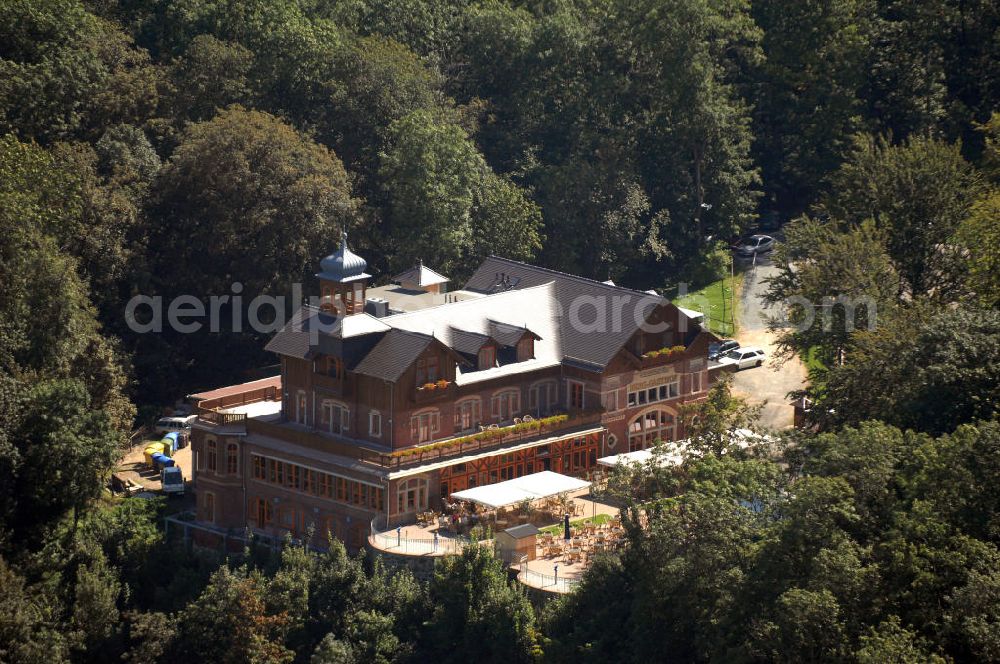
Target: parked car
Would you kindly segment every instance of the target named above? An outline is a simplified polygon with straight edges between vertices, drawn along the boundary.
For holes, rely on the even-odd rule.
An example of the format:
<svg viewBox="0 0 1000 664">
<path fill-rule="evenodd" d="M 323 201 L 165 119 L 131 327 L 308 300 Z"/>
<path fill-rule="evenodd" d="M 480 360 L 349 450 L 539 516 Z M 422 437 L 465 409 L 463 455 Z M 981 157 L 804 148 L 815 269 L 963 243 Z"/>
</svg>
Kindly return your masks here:
<svg viewBox="0 0 1000 664">
<path fill-rule="evenodd" d="M 729 339 L 725 339 L 709 345 L 708 360 L 716 360 L 730 351 L 740 348 L 739 342 Z"/>
<path fill-rule="evenodd" d="M 753 367 L 758 367 L 762 365 L 766 357 L 764 351 L 755 347 L 742 347 L 728 352 L 718 360 L 720 364 L 730 367 L 736 370 Z"/>
<path fill-rule="evenodd" d="M 162 434 L 172 432 L 189 430 L 193 422 L 197 419 L 196 415 L 182 417 L 162 417 L 156 422 L 155 431 Z"/>
<path fill-rule="evenodd" d="M 756 234 L 742 240 L 732 247 L 738 255 L 747 257 L 771 251 L 774 247 L 775 241 L 773 237 L 766 235 Z"/>
<path fill-rule="evenodd" d="M 166 494 L 171 494 L 184 495 L 185 488 L 183 475 L 180 467 L 174 466 L 166 467 L 161 470 L 161 491 Z"/>
</svg>

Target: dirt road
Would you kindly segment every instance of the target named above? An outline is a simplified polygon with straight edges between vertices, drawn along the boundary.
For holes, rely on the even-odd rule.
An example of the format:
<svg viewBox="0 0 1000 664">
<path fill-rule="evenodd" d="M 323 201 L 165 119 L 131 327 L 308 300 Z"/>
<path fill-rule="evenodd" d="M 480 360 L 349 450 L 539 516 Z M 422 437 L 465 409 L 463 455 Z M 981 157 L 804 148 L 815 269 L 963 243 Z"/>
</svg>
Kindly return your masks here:
<svg viewBox="0 0 1000 664">
<path fill-rule="evenodd" d="M 736 338 L 742 346 L 758 346 L 766 352 L 768 360 L 763 367 L 742 370 L 736 373 L 734 379 L 734 390 L 752 403 L 765 403 L 761 415 L 761 423 L 764 427 L 777 430 L 791 427 L 793 423 L 793 409 L 787 397 L 788 393 L 803 386 L 807 376 L 804 364 L 796 357 L 777 367 L 774 357 L 774 334 L 767 329 L 766 320 L 767 310 L 762 299 L 766 286 L 763 279 L 776 273 L 777 269 L 765 260 L 753 267 L 748 267 L 744 279 L 740 301 L 738 305 L 739 331 Z"/>
</svg>

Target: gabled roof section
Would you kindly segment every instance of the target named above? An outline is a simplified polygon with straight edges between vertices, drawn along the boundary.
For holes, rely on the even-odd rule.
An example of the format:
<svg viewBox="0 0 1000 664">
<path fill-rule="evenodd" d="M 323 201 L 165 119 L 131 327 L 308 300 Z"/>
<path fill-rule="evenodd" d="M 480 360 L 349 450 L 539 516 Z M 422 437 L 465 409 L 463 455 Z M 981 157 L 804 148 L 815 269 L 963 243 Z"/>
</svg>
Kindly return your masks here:
<svg viewBox="0 0 1000 664">
<path fill-rule="evenodd" d="M 514 346 L 526 335 L 530 335 L 536 340 L 541 340 L 540 336 L 527 327 L 500 322 L 492 319 L 488 321 L 489 333 L 491 337 L 498 341 L 501 345 L 508 346 Z"/>
<path fill-rule="evenodd" d="M 489 336 L 484 334 L 453 328 L 449 328 L 450 341 L 448 345 L 457 352 L 473 356 L 477 355 L 482 347 L 494 340 Z"/>
<path fill-rule="evenodd" d="M 336 316 L 312 306 L 304 305 L 295 313 L 290 321 L 270 340 L 264 349 L 280 355 L 305 359 L 311 359 L 321 352 L 329 352 L 326 342 L 330 340 L 345 340 L 372 334 L 386 333 L 391 328 L 376 318 L 365 313 L 342 316 Z"/>
<path fill-rule="evenodd" d="M 557 329 L 562 350 L 560 360 L 593 370 L 605 367 L 640 328 L 658 304 L 673 307 L 666 299 L 647 293 L 491 255 L 485 260 L 465 285 L 466 290 L 482 293 L 499 293 L 482 298 L 486 301 L 527 291 L 543 284 L 551 284 L 554 301 L 547 306 L 558 313 L 559 322 Z M 677 310 L 677 325 L 682 326 L 681 333 L 686 334 L 697 326 Z M 531 309 L 521 306 L 530 313 L 525 318 L 526 327 L 533 328 Z M 546 346 L 544 342 L 535 346 Z"/>
<path fill-rule="evenodd" d="M 396 329 L 391 329 L 353 369 L 357 373 L 394 382 L 409 368 L 434 340 L 433 336 Z"/>
<path fill-rule="evenodd" d="M 421 260 L 418 264 L 400 273 L 392 278 L 393 281 L 399 283 L 412 283 L 420 287 L 427 287 L 447 283 L 451 280 L 443 275 L 423 265 Z"/>
</svg>

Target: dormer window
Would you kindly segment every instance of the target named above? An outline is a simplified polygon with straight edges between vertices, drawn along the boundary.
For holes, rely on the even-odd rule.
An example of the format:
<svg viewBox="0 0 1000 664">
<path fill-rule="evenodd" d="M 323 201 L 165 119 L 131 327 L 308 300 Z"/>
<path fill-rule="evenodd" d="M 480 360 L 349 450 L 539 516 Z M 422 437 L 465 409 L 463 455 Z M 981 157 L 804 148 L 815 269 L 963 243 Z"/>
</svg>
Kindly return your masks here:
<svg viewBox="0 0 1000 664">
<path fill-rule="evenodd" d="M 496 365 L 496 349 L 492 346 L 486 346 L 481 348 L 478 354 L 478 368 L 481 370 L 492 368 Z"/>
<path fill-rule="evenodd" d="M 428 383 L 436 382 L 440 377 L 438 359 L 439 358 L 435 355 L 417 359 L 416 370 L 417 385 L 421 386 Z"/>
<path fill-rule="evenodd" d="M 529 336 L 526 336 L 517 342 L 517 351 L 516 358 L 519 363 L 534 358 L 534 339 Z"/>
<path fill-rule="evenodd" d="M 344 374 L 344 366 L 342 361 L 340 358 L 329 356 L 325 356 L 320 360 L 318 368 L 321 373 L 336 378 L 341 378 Z"/>
</svg>

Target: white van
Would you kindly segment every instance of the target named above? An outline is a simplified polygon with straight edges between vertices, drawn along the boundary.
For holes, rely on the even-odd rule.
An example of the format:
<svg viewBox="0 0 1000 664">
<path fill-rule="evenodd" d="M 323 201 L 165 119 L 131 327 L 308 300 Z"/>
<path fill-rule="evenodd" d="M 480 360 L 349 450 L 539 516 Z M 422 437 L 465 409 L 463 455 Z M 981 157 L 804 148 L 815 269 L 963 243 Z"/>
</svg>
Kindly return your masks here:
<svg viewBox="0 0 1000 664">
<path fill-rule="evenodd" d="M 197 419 L 197 414 L 184 417 L 162 417 L 156 422 L 155 431 L 162 434 L 178 431 L 189 430 L 193 422 Z"/>
</svg>

